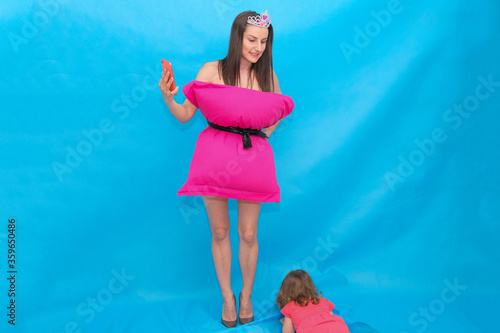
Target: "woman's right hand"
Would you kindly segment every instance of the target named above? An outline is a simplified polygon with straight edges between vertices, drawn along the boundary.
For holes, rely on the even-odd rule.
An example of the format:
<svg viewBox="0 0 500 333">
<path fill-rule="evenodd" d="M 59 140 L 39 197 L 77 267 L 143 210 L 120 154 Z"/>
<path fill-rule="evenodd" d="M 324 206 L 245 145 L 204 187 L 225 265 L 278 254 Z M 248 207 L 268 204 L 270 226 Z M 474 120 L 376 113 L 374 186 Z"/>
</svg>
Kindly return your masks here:
<svg viewBox="0 0 500 333">
<path fill-rule="evenodd" d="M 158 85 L 161 91 L 165 101 L 168 105 L 172 100 L 173 102 L 173 96 L 177 94 L 179 87 L 178 85 L 173 91 L 170 91 L 171 86 L 173 82 L 173 78 L 172 77 L 169 81 L 168 79 L 169 75 L 169 71 L 163 70 L 162 76 L 160 80 Z"/>
</svg>

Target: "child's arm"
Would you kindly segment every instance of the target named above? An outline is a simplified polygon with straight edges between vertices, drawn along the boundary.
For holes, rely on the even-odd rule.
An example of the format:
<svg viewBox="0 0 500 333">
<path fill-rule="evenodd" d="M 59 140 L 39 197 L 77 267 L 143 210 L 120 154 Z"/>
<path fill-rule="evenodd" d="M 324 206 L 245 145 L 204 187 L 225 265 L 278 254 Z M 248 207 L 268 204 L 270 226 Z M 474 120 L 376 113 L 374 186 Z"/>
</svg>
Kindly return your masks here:
<svg viewBox="0 0 500 333">
<path fill-rule="evenodd" d="M 283 324 L 282 333 L 295 333 L 295 330 L 291 319 L 286 317 L 284 317 L 281 321 Z"/>
</svg>

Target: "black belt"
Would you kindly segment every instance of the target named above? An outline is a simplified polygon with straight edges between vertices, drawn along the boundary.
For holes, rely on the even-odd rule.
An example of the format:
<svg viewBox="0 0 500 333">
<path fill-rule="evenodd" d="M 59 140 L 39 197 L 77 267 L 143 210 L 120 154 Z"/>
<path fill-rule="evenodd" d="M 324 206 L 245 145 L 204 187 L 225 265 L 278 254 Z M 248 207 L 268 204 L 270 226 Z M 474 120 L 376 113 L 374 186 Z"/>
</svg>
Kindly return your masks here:
<svg viewBox="0 0 500 333">
<path fill-rule="evenodd" d="M 243 145 L 244 149 L 251 148 L 252 146 L 250 135 L 253 135 L 268 139 L 267 138 L 269 137 L 261 130 L 248 128 L 244 128 L 229 126 L 221 126 L 207 121 L 208 125 L 218 130 L 224 131 L 228 132 L 242 135 Z"/>
</svg>

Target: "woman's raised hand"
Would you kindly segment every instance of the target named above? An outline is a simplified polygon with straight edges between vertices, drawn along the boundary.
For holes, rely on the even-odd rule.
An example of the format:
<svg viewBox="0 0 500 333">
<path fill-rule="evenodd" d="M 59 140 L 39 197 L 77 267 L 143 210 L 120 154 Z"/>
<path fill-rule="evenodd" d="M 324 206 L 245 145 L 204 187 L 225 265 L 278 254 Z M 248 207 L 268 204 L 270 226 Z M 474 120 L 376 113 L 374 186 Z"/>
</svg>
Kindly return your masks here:
<svg viewBox="0 0 500 333">
<path fill-rule="evenodd" d="M 170 91 L 171 86 L 173 82 L 173 76 L 169 81 L 168 79 L 169 75 L 169 71 L 163 70 L 162 76 L 160 80 L 158 85 L 163 95 L 164 99 L 167 103 L 171 102 L 173 100 L 173 96 L 177 94 L 179 87 L 178 85 L 173 91 Z"/>
</svg>

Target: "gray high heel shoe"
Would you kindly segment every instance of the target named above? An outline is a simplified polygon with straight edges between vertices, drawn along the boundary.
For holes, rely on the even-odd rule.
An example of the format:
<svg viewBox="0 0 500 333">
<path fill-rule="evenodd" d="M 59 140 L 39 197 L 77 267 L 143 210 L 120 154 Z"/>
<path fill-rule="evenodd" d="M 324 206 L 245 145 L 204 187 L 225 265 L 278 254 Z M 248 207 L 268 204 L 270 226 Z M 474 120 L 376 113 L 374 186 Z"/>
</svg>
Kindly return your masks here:
<svg viewBox="0 0 500 333">
<path fill-rule="evenodd" d="M 230 321 L 222 319 L 222 315 L 221 317 L 221 321 L 223 325 L 227 328 L 232 328 L 236 327 L 238 319 Z M 236 309 L 236 300 L 234 294 L 233 295 L 234 303 Z"/>
<path fill-rule="evenodd" d="M 250 316 L 252 317 L 242 318 L 238 315 L 239 321 L 241 325 L 244 325 L 254 321 L 254 315 Z M 240 291 L 239 298 L 239 309 L 241 309 L 241 293 Z"/>
</svg>

